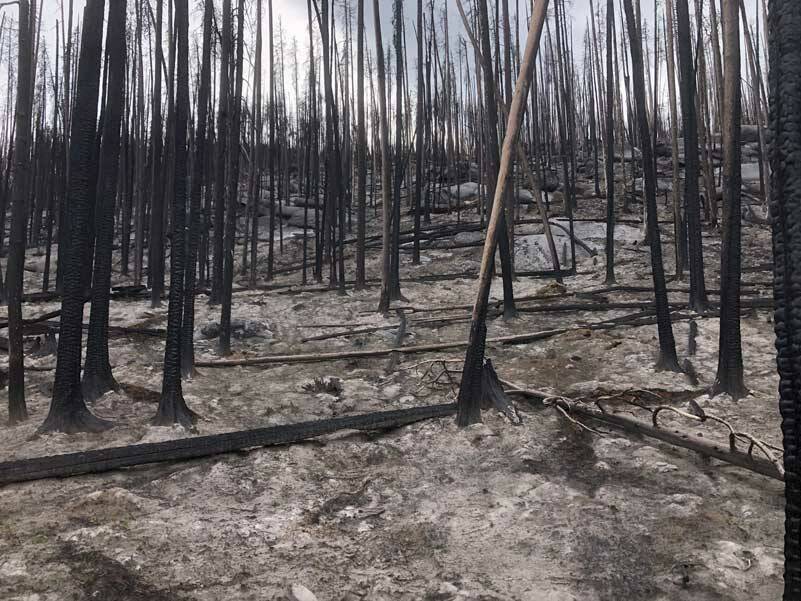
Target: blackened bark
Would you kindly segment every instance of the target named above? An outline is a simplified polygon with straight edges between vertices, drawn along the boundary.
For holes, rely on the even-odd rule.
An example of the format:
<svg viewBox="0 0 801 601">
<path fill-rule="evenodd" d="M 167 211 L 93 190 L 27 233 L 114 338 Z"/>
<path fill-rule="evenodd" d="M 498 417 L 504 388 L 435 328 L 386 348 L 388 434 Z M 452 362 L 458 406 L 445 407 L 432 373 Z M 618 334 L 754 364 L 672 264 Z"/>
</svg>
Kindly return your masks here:
<svg viewBox="0 0 801 601">
<path fill-rule="evenodd" d="M 223 0 L 223 16 L 220 55 L 219 98 L 217 113 L 216 158 L 215 169 L 213 236 L 211 292 L 209 303 L 213 305 L 221 303 L 223 283 L 223 237 L 226 197 L 226 146 L 228 142 L 230 77 L 229 76 L 231 48 L 232 21 L 231 0 Z"/>
<path fill-rule="evenodd" d="M 106 45 L 109 62 L 109 77 L 102 131 L 100 182 L 100 197 L 98 206 L 94 266 L 89 331 L 82 386 L 85 400 L 94 400 L 110 390 L 119 389 L 113 376 L 109 360 L 108 329 L 115 205 L 120 151 L 120 131 L 123 105 L 120 99 L 124 97 L 126 54 L 125 21 L 127 0 L 116 0 L 110 6 Z"/>
<path fill-rule="evenodd" d="M 784 601 L 801 599 L 801 432 L 798 425 L 801 418 L 801 355 L 797 352 L 801 344 L 801 288 L 797 285 L 801 280 L 801 63 L 798 58 L 801 54 L 801 4 L 794 0 L 768 0 L 769 65 L 770 137 L 769 155 L 771 170 L 771 216 L 773 237 L 775 324 L 779 389 L 784 453 L 783 457 L 785 473 Z"/>
<path fill-rule="evenodd" d="M 658 222 L 656 195 L 656 176 L 653 158 L 653 151 L 647 116 L 642 48 L 639 32 L 640 28 L 635 16 L 631 0 L 624 0 L 632 62 L 634 93 L 642 153 L 645 193 L 645 198 L 647 205 L 647 231 L 651 253 L 651 262 L 657 314 L 660 351 L 656 365 L 657 369 L 681 372 L 677 358 L 668 302 Z"/>
<path fill-rule="evenodd" d="M 218 352 L 224 356 L 230 354 L 232 291 L 234 267 L 234 256 L 239 186 L 239 143 L 241 115 L 243 60 L 244 0 L 238 0 L 235 84 L 234 96 L 231 101 L 231 126 L 229 133 L 227 160 L 228 191 L 225 226 L 222 301 Z"/>
<path fill-rule="evenodd" d="M 188 154 L 187 147 L 187 126 L 189 109 L 188 36 L 188 0 L 175 0 L 175 13 L 177 33 L 177 90 L 174 120 L 174 191 L 172 217 L 172 244 L 167 333 L 161 398 L 157 412 L 153 419 L 153 424 L 166 426 L 179 424 L 188 429 L 198 416 L 187 407 L 182 394 L 181 375 L 181 335 L 183 304 L 185 261 L 185 238 L 184 234 L 187 193 Z"/>
<path fill-rule="evenodd" d="M 85 9 L 74 109 L 71 118 L 71 125 L 68 193 L 65 204 L 63 227 L 67 241 L 66 249 L 58 248 L 61 252 L 59 264 L 63 262 L 61 318 L 55 380 L 49 413 L 39 431 L 73 433 L 83 431 L 101 431 L 111 426 L 110 422 L 98 418 L 91 414 L 85 404 L 80 384 L 81 372 L 82 323 L 84 303 L 83 266 L 88 247 L 90 206 L 94 202 L 96 182 L 92 180 L 99 87 L 104 5 L 104 0 L 88 0 Z"/>
<path fill-rule="evenodd" d="M 729 393 L 735 399 L 745 396 L 748 392 L 743 381 L 743 365 L 740 322 L 741 242 L 741 215 L 740 211 L 741 179 L 741 107 L 739 6 L 737 2 L 732 1 L 724 3 L 722 14 L 724 50 L 723 140 L 723 236 L 721 252 L 721 301 L 718 369 L 713 391 Z"/>
<path fill-rule="evenodd" d="M 15 107 L 14 179 L 8 264 L 6 277 L 8 310 L 9 364 L 8 399 L 9 420 L 11 424 L 26 420 L 28 416 L 25 398 L 23 340 L 22 299 L 27 220 L 25 203 L 30 175 L 29 153 L 30 149 L 32 56 L 30 12 L 28 0 L 19 0 L 18 48 L 17 70 L 18 74 Z"/>
<path fill-rule="evenodd" d="M 486 109 L 486 149 L 488 158 L 487 173 L 487 198 L 492 198 L 494 194 L 498 169 L 500 162 L 500 154 L 498 146 L 498 124 L 495 95 L 495 77 L 490 61 L 486 60 L 482 65 L 484 84 L 484 98 Z M 500 252 L 504 298 L 504 318 L 508 319 L 517 316 L 514 299 L 512 276 L 512 267 L 505 213 L 502 213 L 501 218 L 498 246 Z M 480 31 L 482 50 L 482 54 L 489 59 L 493 55 L 490 41 L 488 12 L 486 0 L 478 0 Z"/>
<path fill-rule="evenodd" d="M 357 183 L 357 238 L 355 286 L 356 290 L 365 288 L 366 281 L 365 258 L 366 206 L 366 148 L 367 144 L 365 123 L 364 90 L 364 0 L 357 0 L 357 81 L 356 100 L 357 122 L 357 155 L 356 159 Z M 304 241 L 306 237 L 304 232 Z"/>
<path fill-rule="evenodd" d="M 194 326 L 194 310 L 200 222 L 200 204 L 202 189 L 204 166 L 206 162 L 206 135 L 211 83 L 211 35 L 213 6 L 211 0 L 204 0 L 202 61 L 197 111 L 197 128 L 195 138 L 195 150 L 194 171 L 191 179 L 190 198 L 190 220 L 188 250 L 185 274 L 185 288 L 181 340 L 181 366 L 182 376 L 187 378 L 194 374 L 194 346 L 193 342 Z"/>
<path fill-rule="evenodd" d="M 164 189 L 162 157 L 163 152 L 161 102 L 163 52 L 162 47 L 162 16 L 163 0 L 156 0 L 155 53 L 155 77 L 151 123 L 151 186 L 150 191 L 152 199 L 150 218 L 148 266 L 148 277 L 151 287 L 151 304 L 154 308 L 161 304 L 161 297 L 164 291 Z"/>
<path fill-rule="evenodd" d="M 614 124 L 613 115 L 616 85 L 614 85 L 616 80 L 612 62 L 612 58 L 614 11 L 614 0 L 607 0 L 606 19 L 606 62 L 607 90 L 605 119 L 606 141 L 606 158 L 605 171 L 607 204 L 606 239 L 606 284 L 611 285 L 615 283 L 614 259 L 615 195 L 614 164 Z"/>
<path fill-rule="evenodd" d="M 676 24 L 678 41 L 680 86 L 685 159 L 684 202 L 686 221 L 686 227 L 689 243 L 688 259 L 690 275 L 690 307 L 697 312 L 704 312 L 707 307 L 707 299 L 704 276 L 703 250 L 700 217 L 700 204 L 698 180 L 699 174 L 698 130 L 696 108 L 696 80 L 692 48 L 689 12 L 687 0 L 676 0 Z"/>
</svg>

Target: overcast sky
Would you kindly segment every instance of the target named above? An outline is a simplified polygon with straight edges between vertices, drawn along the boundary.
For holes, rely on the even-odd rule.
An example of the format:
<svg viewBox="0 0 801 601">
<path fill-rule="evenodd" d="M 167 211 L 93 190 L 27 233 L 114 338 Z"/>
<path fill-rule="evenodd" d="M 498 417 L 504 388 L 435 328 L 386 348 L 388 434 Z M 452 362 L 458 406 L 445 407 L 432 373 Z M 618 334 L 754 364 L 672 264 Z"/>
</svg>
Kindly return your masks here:
<svg viewBox="0 0 801 601">
<path fill-rule="evenodd" d="M 293 36 L 297 40 L 300 61 L 305 62 L 308 40 L 306 0 L 273 0 L 274 26 L 277 35 L 279 21 L 282 25 L 288 52 L 291 47 Z M 566 11 L 572 25 L 576 60 L 582 60 L 582 39 L 587 21 L 590 17 L 590 0 L 566 0 Z M 62 1 L 66 12 L 69 0 L 32 0 L 42 2 L 43 27 L 43 38 L 50 48 L 54 45 L 56 25 L 62 14 Z M 407 28 L 409 71 L 413 84 L 416 76 L 414 64 L 416 59 L 415 34 L 416 0 L 405 0 L 404 7 Z M 452 48 L 456 47 L 455 40 L 464 33 L 455 0 L 436 0 L 439 13 L 447 5 Z M 380 0 L 383 40 L 386 48 L 392 41 L 392 0 Z M 373 4 L 372 0 L 365 0 L 366 42 L 370 52 L 374 52 Z M 202 2 L 198 0 L 189 0 L 191 16 L 190 30 L 199 33 L 202 19 Z M 520 45 L 525 43 L 525 0 L 509 0 L 511 11 L 520 6 Z M 653 22 L 653 0 L 641 0 L 643 19 L 651 33 Z M 76 26 L 80 21 L 85 0 L 74 0 L 74 22 Z M 267 0 L 262 0 L 263 4 L 265 29 L 264 62 L 267 70 Z M 0 9 L 0 16 L 16 18 L 17 9 L 14 4 Z M 255 0 L 245 0 L 251 20 L 255 14 Z M 0 62 L 0 82 L 5 85 L 5 54 Z M 748 12 L 755 10 L 758 0 L 745 0 Z M 596 10 L 605 11 L 606 0 L 595 0 Z M 246 44 L 250 44 L 253 39 L 251 30 L 246 36 Z M 337 35 L 340 42 L 345 38 L 341 26 Z M 0 94 L 0 107 L 5 101 L 5 94 Z M 223 0 L 214 0 L 218 11 Z M 461 0 L 466 7 L 473 3 L 469 0 Z M 341 12 L 342 2 L 336 0 L 336 5 Z M 305 79 L 305 67 L 300 77 L 302 83 Z M 133 5 L 134 0 L 128 0 L 129 11 Z M 291 65 L 291 58 L 286 56 L 286 64 Z M 490 0 L 490 8 L 494 7 L 495 0 Z M 350 0 L 355 11 L 356 0 Z M 619 12 L 619 0 L 614 5 Z M 661 9 L 664 0 L 658 0 Z M 165 24 L 167 10 L 165 6 Z"/>
</svg>

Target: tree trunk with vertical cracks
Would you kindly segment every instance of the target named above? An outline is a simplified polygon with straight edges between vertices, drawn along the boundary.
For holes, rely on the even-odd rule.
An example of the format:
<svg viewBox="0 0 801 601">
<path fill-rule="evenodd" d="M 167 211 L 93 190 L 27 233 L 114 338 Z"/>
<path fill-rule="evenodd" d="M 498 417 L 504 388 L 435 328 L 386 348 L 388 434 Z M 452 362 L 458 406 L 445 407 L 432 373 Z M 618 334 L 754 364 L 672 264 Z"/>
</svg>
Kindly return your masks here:
<svg viewBox="0 0 801 601">
<path fill-rule="evenodd" d="M 23 338 L 22 301 L 27 219 L 26 212 L 27 183 L 30 177 L 30 164 L 29 160 L 32 101 L 31 97 L 32 57 L 30 15 L 28 0 L 20 0 L 19 7 L 17 74 L 18 73 L 15 110 L 14 179 L 9 250 L 6 280 L 8 299 L 9 372 L 8 397 L 9 423 L 15 424 L 28 418 L 25 396 Z M 6 185 L 11 166 L 9 161 L 6 173 Z M 2 273 L 0 273 L 0 288 L 3 288 Z M 5 203 L 2 208 L 5 215 Z"/>
<path fill-rule="evenodd" d="M 110 390 L 118 390 L 118 385 L 113 376 L 109 359 L 108 330 L 115 206 L 120 150 L 120 128 L 122 120 L 122 104 L 119 100 L 124 96 L 125 86 L 126 42 L 125 36 L 126 0 L 117 0 L 110 5 L 106 47 L 109 59 L 109 77 L 103 123 L 100 159 L 100 201 L 98 205 L 94 267 L 88 340 L 82 385 L 85 400 L 95 400 Z"/>
<path fill-rule="evenodd" d="M 774 267 L 775 326 L 783 441 L 785 477 L 784 601 L 801 600 L 801 432 L 798 427 L 801 416 L 801 357 L 797 351 L 801 346 L 801 210 L 801 60 L 801 4 L 794 0 L 768 0 L 770 129 L 771 203 Z"/>
<path fill-rule="evenodd" d="M 49 413 L 38 431 L 43 432 L 61 431 L 67 433 L 86 431 L 97 432 L 111 427 L 110 423 L 91 414 L 85 404 L 81 388 L 81 356 L 84 297 L 83 266 L 88 247 L 90 206 L 95 202 L 96 183 L 91 176 L 96 170 L 91 163 L 97 156 L 94 150 L 99 87 L 104 5 L 104 0 L 88 0 L 84 12 L 84 21 L 74 107 L 71 124 L 69 171 L 70 175 L 65 214 L 66 221 L 60 225 L 66 229 L 67 248 L 60 258 L 64 265 L 63 273 L 60 330 L 54 387 Z"/>
<path fill-rule="evenodd" d="M 181 376 L 181 341 L 185 264 L 185 216 L 187 193 L 188 152 L 187 147 L 187 126 L 189 109 L 188 30 L 188 0 L 175 0 L 175 12 L 177 35 L 177 69 L 176 74 L 177 90 L 174 122 L 174 192 L 172 218 L 172 243 L 168 318 L 161 398 L 157 412 L 153 419 L 153 425 L 169 426 L 175 423 L 189 429 L 198 416 L 187 407 L 182 393 Z"/>
</svg>

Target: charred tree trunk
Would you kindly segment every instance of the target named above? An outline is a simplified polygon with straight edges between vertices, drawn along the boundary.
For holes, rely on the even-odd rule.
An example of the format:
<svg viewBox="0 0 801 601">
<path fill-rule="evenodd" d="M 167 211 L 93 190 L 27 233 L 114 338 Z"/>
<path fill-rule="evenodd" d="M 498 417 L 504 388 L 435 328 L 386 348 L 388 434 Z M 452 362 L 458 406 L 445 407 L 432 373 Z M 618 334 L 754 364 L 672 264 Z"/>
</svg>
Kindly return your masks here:
<svg viewBox="0 0 801 601">
<path fill-rule="evenodd" d="M 698 134 L 696 108 L 696 80 L 690 30 L 689 10 L 687 0 L 676 0 L 678 45 L 680 70 L 680 90 L 684 138 L 685 164 L 684 203 L 689 243 L 690 301 L 691 308 L 699 312 L 705 311 L 707 307 L 707 300 L 704 277 L 703 250 L 701 233 L 699 188 L 698 184 L 699 172 Z"/>
<path fill-rule="evenodd" d="M 653 151 L 647 116 L 642 48 L 639 34 L 640 28 L 635 16 L 631 0 L 623 0 L 629 34 L 635 102 L 642 154 L 644 176 L 645 198 L 647 209 L 647 230 L 651 253 L 651 263 L 657 313 L 660 352 L 656 365 L 657 369 L 680 372 L 672 329 L 662 257 L 656 198 L 656 176 L 653 158 Z"/>
<path fill-rule="evenodd" d="M 457 424 L 464 427 L 481 421 L 482 379 L 486 338 L 486 320 L 496 246 L 499 238 L 505 234 L 503 197 L 508 180 L 515 144 L 525 110 L 526 101 L 542 30 L 547 14 L 548 0 L 540 0 L 535 6 L 531 20 L 524 54 L 509 114 L 497 181 L 494 187 L 494 199 L 483 250 L 477 295 L 472 314 L 468 348 L 465 355 L 463 375 L 458 398 Z M 485 38 L 485 50 L 489 50 L 488 30 L 481 35 Z M 494 88 L 493 80 L 485 80 L 485 86 L 490 86 L 490 95 Z M 484 7 L 482 20 L 486 19 L 486 4 Z M 490 60 L 487 52 L 485 63 Z"/>
<path fill-rule="evenodd" d="M 174 127 L 174 191 L 172 211 L 172 242 L 168 317 L 161 399 L 152 423 L 164 426 L 179 424 L 186 428 L 190 427 L 198 417 L 187 406 L 183 398 L 181 380 L 181 341 L 185 264 L 185 217 L 187 194 L 188 154 L 187 147 L 187 127 L 189 112 L 188 24 L 189 18 L 188 0 L 175 0 L 175 13 L 177 34 L 176 73 L 177 93 L 173 123 Z"/>
<path fill-rule="evenodd" d="M 606 281 L 607 285 L 615 284 L 614 255 L 615 195 L 614 158 L 615 154 L 614 145 L 614 127 L 613 112 L 615 101 L 615 72 L 613 68 L 612 51 L 613 44 L 614 0 L 607 0 L 606 19 L 606 67 L 607 89 L 605 122 L 606 138 L 606 159 L 605 170 L 607 205 L 606 256 Z"/>
<path fill-rule="evenodd" d="M 31 92 L 32 66 L 32 25 L 28 0 L 19 0 L 17 76 L 17 86 L 15 106 L 14 180 L 11 213 L 10 250 L 8 260 L 6 279 L 8 299 L 9 372 L 8 395 L 9 421 L 12 425 L 28 418 L 25 396 L 23 338 L 22 300 L 27 221 L 26 210 L 27 185 L 30 178 L 29 154 L 30 150 L 32 101 Z"/>
<path fill-rule="evenodd" d="M 181 345 L 181 371 L 183 377 L 188 378 L 194 374 L 194 312 L 198 250 L 198 240 L 200 233 L 200 199 L 202 191 L 203 173 L 206 162 L 208 107 L 211 91 L 211 44 L 213 5 L 212 0 L 204 0 L 203 37 L 202 59 L 196 123 L 194 171 L 191 179 L 190 196 L 190 220 L 188 248 L 188 256 L 186 261 L 184 302 L 182 320 Z"/>
<path fill-rule="evenodd" d="M 149 235 L 148 274 L 151 287 L 151 306 L 159 307 L 164 288 L 164 187 L 162 125 L 162 65 L 164 61 L 162 46 L 162 10 L 163 0 L 156 0 L 154 88 L 151 121 L 151 182 L 150 193 L 152 198 Z"/>
<path fill-rule="evenodd" d="M 784 601 L 795 601 L 801 598 L 801 433 L 798 428 L 801 417 L 801 360 L 797 351 L 801 344 L 801 288 L 797 285 L 801 278 L 801 63 L 798 58 L 801 54 L 801 4 L 794 0 L 768 0 L 770 127 L 771 205 L 774 267 L 775 326 L 781 415 L 784 453 L 783 457 L 785 472 Z"/>
<path fill-rule="evenodd" d="M 240 151 L 239 147 L 241 116 L 244 36 L 244 0 L 239 0 L 237 14 L 236 61 L 235 72 L 235 88 L 231 103 L 231 126 L 228 133 L 227 171 L 228 191 L 225 224 L 222 301 L 218 352 L 224 356 L 230 354 L 232 295 L 234 268 L 234 257 L 239 189 L 239 163 Z"/>
<path fill-rule="evenodd" d="M 108 85 L 103 121 L 100 160 L 100 197 L 98 205 L 94 267 L 89 332 L 82 384 L 83 395 L 86 400 L 95 400 L 110 390 L 118 390 L 118 385 L 113 376 L 109 359 L 108 330 L 115 206 L 120 150 L 120 131 L 123 107 L 120 100 L 124 96 L 125 86 L 126 44 L 125 29 L 127 0 L 117 0 L 110 5 L 106 47 L 109 62 Z"/>
<path fill-rule="evenodd" d="M 91 163 L 98 158 L 94 150 L 100 79 L 104 0 L 88 0 L 85 9 L 74 108 L 71 119 L 69 183 L 65 215 L 67 220 L 61 224 L 66 228 L 68 241 L 66 250 L 58 262 L 64 262 L 60 328 L 55 379 L 49 414 L 40 428 L 40 432 L 60 431 L 67 433 L 86 431 L 101 431 L 110 427 L 111 423 L 93 416 L 86 407 L 81 388 L 81 356 L 84 297 L 83 265 L 88 250 L 90 208 L 95 201 L 96 185 L 91 176 L 96 170 Z"/>
<path fill-rule="evenodd" d="M 743 397 L 748 393 L 743 380 L 743 365 L 740 323 L 741 243 L 741 219 L 740 206 L 741 184 L 741 108 L 739 7 L 737 1 L 731 0 L 723 3 L 722 16 L 724 51 L 723 139 L 723 237 L 721 253 L 721 302 L 718 370 L 713 390 L 717 392 L 726 392 L 736 399 Z"/>
</svg>

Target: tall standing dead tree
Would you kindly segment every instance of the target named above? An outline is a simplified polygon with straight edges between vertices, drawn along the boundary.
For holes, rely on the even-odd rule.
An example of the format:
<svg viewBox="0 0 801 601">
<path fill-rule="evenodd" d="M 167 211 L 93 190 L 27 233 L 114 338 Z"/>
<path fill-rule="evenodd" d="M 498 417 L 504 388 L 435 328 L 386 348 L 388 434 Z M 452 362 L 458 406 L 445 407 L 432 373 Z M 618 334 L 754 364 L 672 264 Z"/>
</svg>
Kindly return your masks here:
<svg viewBox="0 0 801 601">
<path fill-rule="evenodd" d="M 175 0 L 175 14 L 177 34 L 176 71 L 177 91 L 173 123 L 174 129 L 174 191 L 172 213 L 172 240 L 167 335 L 165 350 L 161 398 L 157 412 L 153 419 L 153 424 L 167 426 L 178 423 L 188 429 L 198 417 L 188 408 L 183 397 L 181 379 L 181 332 L 183 308 L 183 294 L 185 267 L 185 217 L 187 194 L 188 157 L 187 144 L 187 127 L 189 114 L 188 23 L 189 19 L 188 0 Z"/>
<path fill-rule="evenodd" d="M 13 424 L 28 418 L 25 396 L 23 340 L 22 301 L 27 219 L 26 214 L 26 201 L 30 176 L 30 155 L 32 101 L 31 97 L 32 71 L 32 25 L 28 0 L 19 0 L 18 32 L 17 87 L 15 104 L 14 179 L 11 213 L 10 249 L 8 260 L 6 279 L 8 298 L 9 372 L 8 396 L 9 422 Z M 12 151 L 9 147 L 9 160 Z"/>
<path fill-rule="evenodd" d="M 127 0 L 118 0 L 110 4 L 106 48 L 109 63 L 106 102 L 103 115 L 100 160 L 100 196 L 96 217 L 96 238 L 89 332 L 82 384 L 84 399 L 89 400 L 97 399 L 108 391 L 118 389 L 118 385 L 113 376 L 109 359 L 108 336 L 109 312 L 115 208 L 120 150 L 120 129 L 122 118 L 122 105 L 119 100 L 124 96 L 125 86 L 126 49 L 125 27 Z"/>
<path fill-rule="evenodd" d="M 101 431 L 111 426 L 109 422 L 95 417 L 86 407 L 81 387 L 81 359 L 83 310 L 85 301 L 83 276 L 85 258 L 88 252 L 90 208 L 95 204 L 96 182 L 93 177 L 97 170 L 93 163 L 98 157 L 94 149 L 99 91 L 104 8 L 105 0 L 87 0 L 84 15 L 74 108 L 71 118 L 69 181 L 64 214 L 66 218 L 67 246 L 59 260 L 64 262 L 60 328 L 55 379 L 49 413 L 40 428 L 41 432 L 61 431 L 67 433 L 86 431 Z"/>
<path fill-rule="evenodd" d="M 656 198 L 656 176 L 652 145 L 648 122 L 645 89 L 643 57 L 639 23 L 635 16 L 631 0 L 623 0 L 629 36 L 637 122 L 639 129 L 642 152 L 647 220 L 647 230 L 651 253 L 651 263 L 654 288 L 660 351 L 656 365 L 657 369 L 680 372 L 672 328 L 662 257 Z"/>
<path fill-rule="evenodd" d="M 770 125 L 771 208 L 774 267 L 775 326 L 781 415 L 784 452 L 783 457 L 785 472 L 784 601 L 795 601 L 801 598 L 801 432 L 798 427 L 801 416 L 801 357 L 798 353 L 801 343 L 801 289 L 798 284 L 801 280 L 801 60 L 801 4 L 794 0 L 768 0 Z"/>
<path fill-rule="evenodd" d="M 741 242 L 741 215 L 740 211 L 741 181 L 741 108 L 739 4 L 735 1 L 729 0 L 723 4 L 722 16 L 724 51 L 723 136 L 723 238 L 721 253 L 721 282 L 720 286 L 721 302 L 718 370 L 713 390 L 717 392 L 727 392 L 735 399 L 746 395 L 747 391 L 743 379 L 743 365 L 740 322 Z"/>
</svg>

